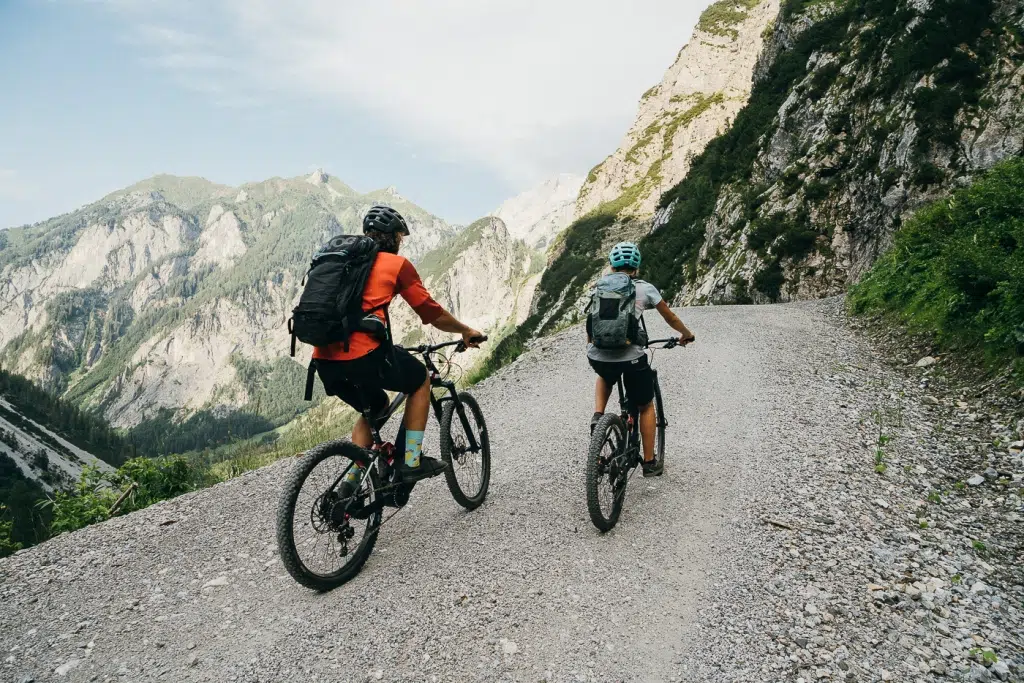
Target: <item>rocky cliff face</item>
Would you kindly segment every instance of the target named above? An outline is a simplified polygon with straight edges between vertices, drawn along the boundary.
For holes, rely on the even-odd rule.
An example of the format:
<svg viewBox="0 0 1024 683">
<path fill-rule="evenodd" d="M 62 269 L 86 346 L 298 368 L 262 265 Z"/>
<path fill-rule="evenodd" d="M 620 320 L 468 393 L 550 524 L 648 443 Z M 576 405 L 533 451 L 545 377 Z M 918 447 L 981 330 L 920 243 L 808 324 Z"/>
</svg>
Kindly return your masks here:
<svg viewBox="0 0 1024 683">
<path fill-rule="evenodd" d="M 753 158 L 740 175 L 722 182 L 711 214 L 697 223 L 693 248 L 676 261 L 679 303 L 717 303 L 803 299 L 841 293 L 870 267 L 906 217 L 925 203 L 942 197 L 1004 158 L 1024 153 L 1024 6 L 1021 2 L 913 1 L 876 1 L 857 3 L 789 3 L 758 67 L 757 87 L 762 90 L 786 84 L 785 96 L 761 132 Z M 685 199 L 682 187 L 665 198 L 666 211 L 647 243 L 654 249 L 668 242 L 659 233 L 681 229 L 673 214 Z"/>
<path fill-rule="evenodd" d="M 779 0 L 723 0 L 715 3 L 705 11 L 689 42 L 684 46 L 660 83 L 647 91 L 641 100 L 635 121 L 617 150 L 589 173 L 576 204 L 576 217 L 583 216 L 604 204 L 618 201 L 622 212 L 643 217 L 653 213 L 663 192 L 674 185 L 686 175 L 693 157 L 700 153 L 709 141 L 725 130 L 749 97 L 753 70 L 761 50 L 766 29 L 778 14 Z"/>
<path fill-rule="evenodd" d="M 425 285 L 439 303 L 464 322 L 496 339 L 510 327 L 520 323 L 527 317 L 534 290 L 539 280 L 544 261 L 541 251 L 529 247 L 521 240 L 514 238 L 502 219 L 493 216 L 481 219 L 468 226 L 455 240 L 442 246 L 420 261 L 420 273 Z M 445 341 L 452 336 L 422 326 L 411 309 L 403 304 L 393 307 L 393 322 L 397 338 L 413 343 Z M 457 360 L 466 370 L 487 353 L 488 346 L 478 351 L 471 350 Z"/>
<path fill-rule="evenodd" d="M 543 249 L 563 230 L 573 221 L 575 204 L 584 179 L 570 174 L 561 174 L 525 192 L 506 201 L 492 214 L 503 221 L 512 237 L 522 240 L 530 247 Z"/>
<path fill-rule="evenodd" d="M 79 479 L 84 467 L 89 466 L 105 471 L 113 470 L 111 466 L 88 452 L 76 446 L 50 428 L 23 415 L 19 408 L 7 399 L 0 396 L 0 453 L 10 458 L 25 478 L 34 481 L 47 493 L 68 488 Z"/>
<path fill-rule="evenodd" d="M 538 290 L 525 333 L 543 332 L 574 316 L 586 286 L 601 269 L 607 245 L 623 238 L 642 238 L 644 275 L 678 303 L 766 302 L 823 296 L 841 292 L 872 264 L 906 216 L 1004 158 L 1024 152 L 1024 85 L 1024 8 L 1018 0 L 783 0 L 777 20 L 769 23 L 747 103 L 735 116 L 732 125 L 689 161 L 682 180 L 664 191 L 652 217 L 643 218 L 645 192 L 625 192 L 584 214 L 561 236 Z M 583 209 L 601 186 L 602 167 L 580 194 Z M 632 184 L 642 166 L 628 173 L 615 171 Z M 636 139 L 637 126 L 626 142 Z"/>
</svg>

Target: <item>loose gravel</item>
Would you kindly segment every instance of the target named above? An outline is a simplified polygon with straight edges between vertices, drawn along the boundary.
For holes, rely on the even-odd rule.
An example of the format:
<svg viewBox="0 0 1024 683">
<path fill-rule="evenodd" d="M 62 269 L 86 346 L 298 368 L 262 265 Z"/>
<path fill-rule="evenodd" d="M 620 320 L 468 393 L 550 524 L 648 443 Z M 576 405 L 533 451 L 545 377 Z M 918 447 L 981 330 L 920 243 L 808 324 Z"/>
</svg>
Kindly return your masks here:
<svg viewBox="0 0 1024 683">
<path fill-rule="evenodd" d="M 452 501 L 441 478 L 419 484 L 410 505 L 385 526 L 373 555 L 357 579 L 328 594 L 316 594 L 294 584 L 276 557 L 273 522 L 278 493 L 291 460 L 28 549 L 1 561 L 0 679 L 15 681 L 855 681 L 1020 680 L 1024 664 L 1020 519 L 1021 515 L 1020 400 L 988 412 L 986 397 L 936 392 L 945 361 L 886 363 L 865 335 L 850 329 L 837 300 L 780 306 L 684 309 L 680 314 L 698 336 L 697 345 L 655 354 L 670 421 L 666 475 L 658 480 L 633 477 L 619 526 L 604 536 L 593 529 L 586 512 L 583 475 L 593 383 L 577 328 L 540 341 L 512 366 L 474 388 L 488 421 L 494 458 L 490 496 L 482 508 L 467 514 Z M 427 450 L 436 452 L 436 424 L 428 427 Z"/>
</svg>

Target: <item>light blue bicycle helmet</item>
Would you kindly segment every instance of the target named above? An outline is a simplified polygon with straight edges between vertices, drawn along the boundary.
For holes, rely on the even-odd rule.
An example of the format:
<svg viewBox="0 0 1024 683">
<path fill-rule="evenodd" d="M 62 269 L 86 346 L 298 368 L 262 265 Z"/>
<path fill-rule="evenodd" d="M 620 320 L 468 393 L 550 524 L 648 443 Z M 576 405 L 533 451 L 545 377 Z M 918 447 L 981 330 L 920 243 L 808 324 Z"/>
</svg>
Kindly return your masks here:
<svg viewBox="0 0 1024 683">
<path fill-rule="evenodd" d="M 635 243 L 631 242 L 621 242 L 612 247 L 609 257 L 610 263 L 613 268 L 627 268 L 633 270 L 638 269 L 641 263 L 641 254 L 639 249 Z"/>
</svg>

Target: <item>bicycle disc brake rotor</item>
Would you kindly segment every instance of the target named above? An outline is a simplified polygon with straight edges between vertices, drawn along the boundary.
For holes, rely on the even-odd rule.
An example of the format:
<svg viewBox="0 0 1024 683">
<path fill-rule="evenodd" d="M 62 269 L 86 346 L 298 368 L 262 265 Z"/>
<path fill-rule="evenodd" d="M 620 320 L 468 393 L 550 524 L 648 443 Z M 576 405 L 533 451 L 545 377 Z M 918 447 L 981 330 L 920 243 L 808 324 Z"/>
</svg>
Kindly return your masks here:
<svg viewBox="0 0 1024 683">
<path fill-rule="evenodd" d="M 465 465 L 466 463 L 468 452 L 468 447 L 466 444 L 466 440 L 463 435 L 458 435 L 453 437 L 452 452 L 453 457 L 459 465 Z"/>
<path fill-rule="evenodd" d="M 314 503 L 311 510 L 310 521 L 312 527 L 318 533 L 325 533 L 336 530 L 337 526 L 334 517 L 335 509 L 339 503 L 336 491 L 328 490 L 319 496 Z"/>
</svg>

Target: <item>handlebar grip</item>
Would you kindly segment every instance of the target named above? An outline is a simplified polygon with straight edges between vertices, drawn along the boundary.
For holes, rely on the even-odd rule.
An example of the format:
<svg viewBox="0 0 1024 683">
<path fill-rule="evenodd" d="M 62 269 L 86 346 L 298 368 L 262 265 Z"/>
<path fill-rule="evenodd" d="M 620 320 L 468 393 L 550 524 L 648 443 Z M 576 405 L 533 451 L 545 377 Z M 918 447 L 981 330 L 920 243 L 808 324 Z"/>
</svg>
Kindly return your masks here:
<svg viewBox="0 0 1024 683">
<path fill-rule="evenodd" d="M 488 340 L 488 336 L 486 335 L 482 335 L 478 336 L 469 338 L 471 342 L 476 343 L 480 343 L 484 342 Z"/>
</svg>

